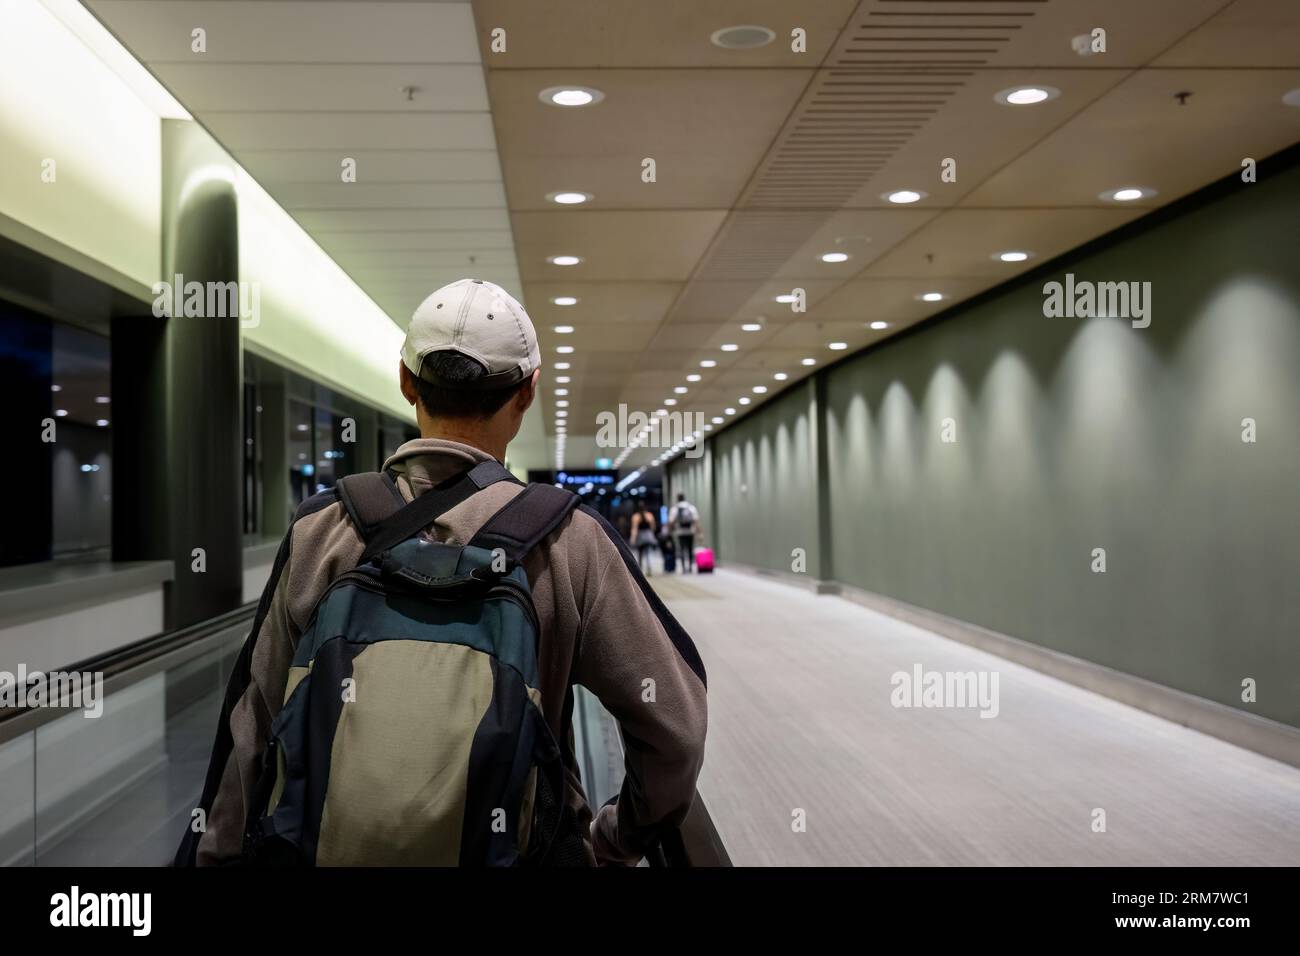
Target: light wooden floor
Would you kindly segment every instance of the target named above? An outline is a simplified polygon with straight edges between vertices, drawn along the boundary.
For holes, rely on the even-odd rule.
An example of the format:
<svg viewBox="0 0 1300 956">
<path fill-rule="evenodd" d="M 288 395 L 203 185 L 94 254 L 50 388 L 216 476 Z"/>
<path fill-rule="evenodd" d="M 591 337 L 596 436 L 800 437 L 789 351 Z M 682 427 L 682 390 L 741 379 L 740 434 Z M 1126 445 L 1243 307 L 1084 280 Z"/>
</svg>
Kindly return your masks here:
<svg viewBox="0 0 1300 956">
<path fill-rule="evenodd" d="M 848 602 L 750 575 L 720 571 L 714 575 L 650 579 L 696 642 L 709 672 L 710 729 L 700 790 L 736 865 L 1300 865 L 1300 771 Z M 919 663 L 927 670 L 999 672 L 1000 715 L 982 720 L 975 710 L 893 708 L 890 675 Z M 806 810 L 807 832 L 792 831 L 793 809 Z M 1092 832 L 1094 808 L 1105 809 L 1106 833 Z"/>
</svg>

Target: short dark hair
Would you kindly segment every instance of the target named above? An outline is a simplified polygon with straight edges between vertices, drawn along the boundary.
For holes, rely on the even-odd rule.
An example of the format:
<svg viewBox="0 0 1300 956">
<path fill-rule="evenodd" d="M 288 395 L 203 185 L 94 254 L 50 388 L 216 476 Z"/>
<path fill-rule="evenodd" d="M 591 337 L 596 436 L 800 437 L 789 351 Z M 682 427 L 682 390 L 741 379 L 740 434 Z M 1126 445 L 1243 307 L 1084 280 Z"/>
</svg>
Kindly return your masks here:
<svg viewBox="0 0 1300 956">
<path fill-rule="evenodd" d="M 685 501 L 685 497 L 684 493 L 677 493 L 677 501 L 681 502 Z"/>
<path fill-rule="evenodd" d="M 426 413 L 433 417 L 460 418 L 490 418 L 532 380 L 530 375 L 518 383 L 494 389 L 478 389 L 468 386 L 487 374 L 486 368 L 478 361 L 462 354 L 446 350 L 431 353 L 424 358 L 421 373 L 439 380 L 439 384 L 435 384 L 420 376 L 415 377 L 417 396 Z"/>
</svg>

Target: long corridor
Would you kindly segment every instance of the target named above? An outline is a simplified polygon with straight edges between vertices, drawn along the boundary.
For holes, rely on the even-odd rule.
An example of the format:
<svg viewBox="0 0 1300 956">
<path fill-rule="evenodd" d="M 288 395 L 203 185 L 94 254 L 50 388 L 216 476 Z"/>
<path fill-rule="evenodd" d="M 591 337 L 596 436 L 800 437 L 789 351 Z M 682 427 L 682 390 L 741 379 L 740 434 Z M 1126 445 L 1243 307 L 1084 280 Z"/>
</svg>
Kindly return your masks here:
<svg viewBox="0 0 1300 956">
<path fill-rule="evenodd" d="M 736 865 L 1295 865 L 1300 862 L 1300 771 L 834 596 L 819 596 L 773 579 L 722 569 L 712 576 L 654 576 L 651 581 L 698 645 L 709 674 L 710 728 L 700 790 Z M 890 676 L 919 664 L 928 672 L 997 672 L 999 693 L 997 716 L 981 719 L 978 709 L 894 708 Z M 806 812 L 806 832 L 795 832 L 796 809 Z M 1097 809 L 1104 810 L 1105 832 L 1093 832 Z"/>
</svg>

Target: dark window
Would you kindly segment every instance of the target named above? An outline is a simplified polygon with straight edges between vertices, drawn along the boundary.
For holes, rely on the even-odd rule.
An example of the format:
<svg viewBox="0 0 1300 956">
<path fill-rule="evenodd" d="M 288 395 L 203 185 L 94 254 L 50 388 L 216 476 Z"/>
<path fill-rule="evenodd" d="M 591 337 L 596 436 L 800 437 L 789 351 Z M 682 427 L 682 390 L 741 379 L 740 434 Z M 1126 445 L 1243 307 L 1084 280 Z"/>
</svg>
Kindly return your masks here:
<svg viewBox="0 0 1300 956">
<path fill-rule="evenodd" d="M 0 541 L 0 566 L 54 560 L 109 559 L 111 542 L 112 417 L 109 338 L 63 322 L 53 321 L 0 301 L 0 374 L 8 407 L 16 416 L 22 434 L 9 467 L 10 523 Z"/>
</svg>

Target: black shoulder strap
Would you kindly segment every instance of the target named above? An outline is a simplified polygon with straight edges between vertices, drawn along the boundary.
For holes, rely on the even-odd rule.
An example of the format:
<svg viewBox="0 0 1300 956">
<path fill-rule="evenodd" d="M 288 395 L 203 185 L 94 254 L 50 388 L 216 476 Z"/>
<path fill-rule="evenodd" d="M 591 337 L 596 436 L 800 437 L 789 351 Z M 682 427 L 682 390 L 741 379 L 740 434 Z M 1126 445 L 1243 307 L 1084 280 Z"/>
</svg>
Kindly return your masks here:
<svg viewBox="0 0 1300 956">
<path fill-rule="evenodd" d="M 336 485 L 338 496 L 351 520 L 362 536 L 363 540 L 369 540 L 373 535 L 375 528 L 384 520 L 408 504 L 400 493 L 392 476 L 387 472 L 371 472 L 351 475 L 340 478 Z"/>
<path fill-rule="evenodd" d="M 496 460 L 487 460 L 418 496 L 371 527 L 369 534 L 363 533 L 366 547 L 357 564 L 362 564 L 432 525 L 439 516 L 488 486 L 502 480 L 517 480 Z M 365 528 L 358 523 L 360 530 Z"/>
<path fill-rule="evenodd" d="M 552 532 L 579 504 L 580 500 L 576 494 L 549 484 L 535 483 L 529 485 L 488 520 L 471 540 L 470 545 L 491 550 L 500 547 L 511 561 L 518 562 L 535 546 Z"/>
</svg>

